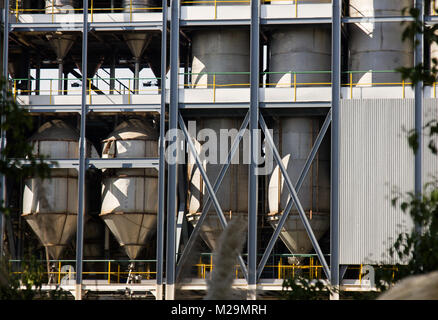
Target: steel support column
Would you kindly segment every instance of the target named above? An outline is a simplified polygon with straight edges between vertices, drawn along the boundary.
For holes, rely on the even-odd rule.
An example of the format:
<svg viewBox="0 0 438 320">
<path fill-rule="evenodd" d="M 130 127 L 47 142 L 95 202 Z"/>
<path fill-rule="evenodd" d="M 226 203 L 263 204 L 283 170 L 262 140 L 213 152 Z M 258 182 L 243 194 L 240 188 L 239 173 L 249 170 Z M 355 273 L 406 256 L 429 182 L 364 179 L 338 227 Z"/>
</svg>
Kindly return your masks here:
<svg viewBox="0 0 438 320">
<path fill-rule="evenodd" d="M 417 138 L 417 145 L 418 147 L 415 154 L 415 165 L 414 190 L 417 197 L 421 197 L 422 189 L 422 163 L 423 143 L 422 139 L 423 129 L 422 130 L 423 122 L 423 81 L 419 81 L 416 85 L 414 90 L 415 100 L 415 130 Z M 416 45 L 414 55 L 414 67 L 424 63 L 424 33 L 416 33 L 415 38 Z M 424 4 L 424 0 L 415 0 L 415 6 L 419 11 L 419 18 L 421 23 L 424 23 L 424 15 L 425 11 Z M 421 232 L 421 227 L 416 224 L 416 230 Z"/>
<path fill-rule="evenodd" d="M 249 125 L 250 129 L 250 163 L 249 168 L 248 223 L 248 292 L 247 300 L 256 300 L 257 268 L 257 226 L 258 192 L 258 185 L 257 164 L 259 157 L 258 133 L 259 129 L 258 125 L 259 121 L 259 81 L 260 63 L 259 59 L 260 35 L 260 0 L 251 0 L 251 15 L 250 38 L 250 121 Z"/>
<path fill-rule="evenodd" d="M 9 32 L 9 0 L 4 0 L 4 7 L 3 11 L 4 17 L 4 23 L 3 48 L 3 55 L 2 59 L 3 63 L 3 71 L 2 75 L 6 81 L 3 90 L 3 95 L 5 100 L 7 96 L 8 84 L 8 56 L 9 48 L 8 44 Z M 5 218 L 4 213 L 0 213 L 0 261 L 3 257 L 4 253 L 4 246 L 3 241 L 4 237 L 5 223 L 6 222 Z M 6 179 L 4 175 L 0 175 L 0 180 L 1 187 L 0 194 L 0 203 L 3 207 L 6 203 Z M 6 146 L 6 133 L 3 129 L 0 132 L 0 151 L 3 151 Z M 1 119 L 1 123 L 3 124 L 5 120 L 4 114 L 2 112 Z"/>
<path fill-rule="evenodd" d="M 87 77 L 88 43 L 88 0 L 83 0 L 83 7 L 82 54 L 82 95 L 80 121 L 79 161 L 78 197 L 77 233 L 76 244 L 76 276 L 75 299 L 80 301 L 82 298 L 82 283 L 83 261 L 83 241 L 85 206 L 85 177 L 87 168 L 86 153 L 86 128 L 87 106 L 86 102 L 87 86 Z"/>
<path fill-rule="evenodd" d="M 176 158 L 173 163 L 169 163 L 168 168 L 168 176 L 167 223 L 166 278 L 166 291 L 165 296 L 166 300 L 173 300 L 175 297 L 175 280 L 176 258 L 176 224 L 177 202 L 177 167 Z M 179 101 L 178 88 L 179 82 L 178 78 L 179 64 L 179 36 L 180 4 L 180 0 L 171 0 L 171 13 L 170 36 L 170 99 L 169 122 L 169 131 L 174 134 L 169 144 L 176 144 L 178 139 L 176 132 L 178 125 L 178 105 Z"/>
<path fill-rule="evenodd" d="M 340 177 L 339 170 L 340 149 L 339 148 L 339 114 L 341 82 L 341 28 L 342 0 L 332 0 L 332 72 L 331 76 L 332 90 L 332 107 L 331 146 L 331 209 L 330 228 L 331 232 L 330 263 L 330 275 L 331 285 L 336 288 L 339 288 L 339 181 Z M 333 294 L 332 299 L 339 299 L 339 294 Z"/>
<path fill-rule="evenodd" d="M 157 251 L 156 255 L 157 263 L 156 268 L 157 276 L 156 300 L 163 300 L 163 271 L 164 249 L 164 237 L 165 193 L 165 123 L 166 101 L 166 70 L 167 48 L 167 0 L 162 0 L 162 28 L 161 51 L 161 81 L 160 79 L 161 90 L 160 128 L 159 153 L 159 179 L 158 192 L 159 198 L 158 205 L 157 228 Z"/>
</svg>

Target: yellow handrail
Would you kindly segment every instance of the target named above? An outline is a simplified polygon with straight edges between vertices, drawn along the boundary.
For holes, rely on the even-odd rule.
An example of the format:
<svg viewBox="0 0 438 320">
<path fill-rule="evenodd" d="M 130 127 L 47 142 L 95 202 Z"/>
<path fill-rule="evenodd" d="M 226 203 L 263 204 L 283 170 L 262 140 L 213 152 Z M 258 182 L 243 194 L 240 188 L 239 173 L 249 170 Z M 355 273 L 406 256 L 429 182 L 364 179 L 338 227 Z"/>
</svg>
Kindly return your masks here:
<svg viewBox="0 0 438 320">
<path fill-rule="evenodd" d="M 294 102 L 298 101 L 297 100 L 297 76 L 295 72 L 294 74 Z"/>
<path fill-rule="evenodd" d="M 94 2 L 95 1 L 91 0 L 91 22 L 93 22 L 93 14 Z"/>
<path fill-rule="evenodd" d="M 350 75 L 350 99 L 353 99 L 353 76 L 351 71 L 349 75 Z"/>
<path fill-rule="evenodd" d="M 216 102 L 216 76 L 214 73 L 213 78 L 213 102 Z"/>
</svg>

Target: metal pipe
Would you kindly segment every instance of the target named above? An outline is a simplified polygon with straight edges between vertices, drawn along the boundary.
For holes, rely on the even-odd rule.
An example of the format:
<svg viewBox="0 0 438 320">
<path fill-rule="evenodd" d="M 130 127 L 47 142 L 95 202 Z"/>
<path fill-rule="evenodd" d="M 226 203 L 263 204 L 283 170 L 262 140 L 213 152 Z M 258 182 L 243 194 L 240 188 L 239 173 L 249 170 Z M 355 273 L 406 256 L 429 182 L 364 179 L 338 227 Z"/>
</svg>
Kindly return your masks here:
<svg viewBox="0 0 438 320">
<path fill-rule="evenodd" d="M 40 82 L 41 74 L 41 60 L 39 55 L 38 58 L 38 62 L 36 68 L 36 78 L 35 91 L 35 95 L 40 95 L 40 86 L 41 80 Z"/>
<path fill-rule="evenodd" d="M 135 57 L 134 70 L 134 94 L 138 94 L 139 92 L 139 82 L 140 64 L 140 59 L 139 57 Z"/>
<path fill-rule="evenodd" d="M 59 59 L 58 62 L 58 95 L 62 95 L 63 93 L 63 63 L 62 59 Z"/>
<path fill-rule="evenodd" d="M 306 177 L 308 173 L 312 163 L 317 153 L 325 135 L 331 122 L 331 110 L 329 110 L 325 120 L 317 137 L 311 151 L 301 172 L 295 187 L 297 194 L 298 194 Z M 292 208 L 294 203 L 291 197 L 288 201 L 283 213 L 273 234 L 270 240 L 263 256 L 259 264 L 257 273 L 258 274 L 257 278 L 259 279 L 268 259 L 271 252 L 286 221 L 289 213 Z M 281 176 L 280 170 L 278 175 Z"/>
<path fill-rule="evenodd" d="M 82 283 L 83 261 L 83 239 L 84 225 L 85 203 L 85 185 L 86 163 L 86 141 L 85 137 L 87 109 L 86 99 L 87 89 L 87 62 L 88 56 L 87 52 L 88 48 L 88 1 L 83 1 L 83 27 L 82 34 L 83 32 L 82 45 L 82 95 L 80 121 L 79 167 L 78 196 L 77 234 L 76 243 L 76 275 L 75 300 L 82 300 Z"/>
<path fill-rule="evenodd" d="M 5 81 L 5 85 L 3 89 L 3 95 L 6 99 L 7 95 L 8 85 L 8 56 L 9 48 L 8 44 L 9 32 L 9 16 L 8 12 L 9 6 L 9 0 L 4 0 L 4 7 L 3 11 L 4 25 L 3 48 L 3 76 Z M 4 250 L 4 245 L 3 241 L 4 237 L 5 221 L 5 217 L 3 211 L 0 215 L 0 260 L 4 259 L 3 258 Z M 6 178 L 3 174 L 0 177 L 1 188 L 0 195 L 0 200 L 5 206 L 6 202 Z M 3 151 L 6 146 L 6 132 L 1 129 L 0 134 L 0 152 Z M 5 117 L 2 111 L 1 120 L 2 125 L 5 121 Z"/>
<path fill-rule="evenodd" d="M 174 300 L 175 294 L 175 277 L 176 255 L 176 237 L 175 239 L 176 227 L 177 197 L 177 163 L 169 163 L 168 168 L 168 189 L 167 228 L 167 239 L 166 262 L 166 300 Z M 171 7 L 170 44 L 170 99 L 169 122 L 169 130 L 174 130 L 175 135 L 170 143 L 177 143 L 178 138 L 175 132 L 178 127 L 178 117 L 179 97 L 178 92 L 179 78 L 179 54 L 180 0 L 171 0 Z"/>
<path fill-rule="evenodd" d="M 331 138 L 331 202 L 330 235 L 331 239 L 330 246 L 330 277 L 331 285 L 338 289 L 339 286 L 339 183 L 340 175 L 339 171 L 340 153 L 339 143 L 340 139 L 339 126 L 340 118 L 339 114 L 341 81 L 341 30 L 342 0 L 333 0 L 332 5 L 332 72 L 331 76 L 332 90 L 332 115 Z M 338 293 L 333 298 L 339 298 Z"/>
<path fill-rule="evenodd" d="M 110 94 L 114 94 L 115 88 L 115 70 L 116 58 L 114 54 L 112 57 L 112 58 L 110 70 Z"/>
<path fill-rule="evenodd" d="M 156 277 L 157 281 L 156 300 L 163 300 L 163 271 L 164 249 L 164 237 L 165 193 L 165 124 L 166 102 L 166 70 L 167 48 L 167 0 L 162 0 L 162 28 L 161 51 L 161 78 L 160 82 L 161 88 L 161 99 L 160 122 L 159 156 L 159 180 L 158 191 L 159 199 L 158 204 L 157 227 L 157 251 L 156 255 L 157 261 L 156 268 L 157 272 Z"/>
<path fill-rule="evenodd" d="M 414 90 L 415 100 L 415 130 L 417 137 L 417 145 L 418 147 L 415 153 L 415 177 L 414 188 L 416 197 L 421 198 L 422 188 L 422 162 L 423 144 L 422 140 L 423 112 L 423 81 L 419 81 L 416 85 Z M 424 34 L 419 32 L 415 36 L 415 41 L 416 45 L 414 55 L 414 65 L 417 66 L 424 63 Z M 424 22 L 424 0 L 415 0 L 415 6 L 419 11 L 419 20 L 422 25 Z M 417 232 L 421 232 L 421 227 L 417 223 L 415 226 Z"/>
<path fill-rule="evenodd" d="M 247 300 L 256 300 L 257 266 L 257 221 L 258 189 L 257 162 L 259 158 L 258 134 L 259 112 L 259 87 L 260 63 L 259 58 L 260 36 L 260 1 L 256 0 L 251 0 L 251 15 L 250 38 L 250 131 L 250 152 L 251 158 L 249 167 L 248 224 L 248 292 Z"/>
</svg>

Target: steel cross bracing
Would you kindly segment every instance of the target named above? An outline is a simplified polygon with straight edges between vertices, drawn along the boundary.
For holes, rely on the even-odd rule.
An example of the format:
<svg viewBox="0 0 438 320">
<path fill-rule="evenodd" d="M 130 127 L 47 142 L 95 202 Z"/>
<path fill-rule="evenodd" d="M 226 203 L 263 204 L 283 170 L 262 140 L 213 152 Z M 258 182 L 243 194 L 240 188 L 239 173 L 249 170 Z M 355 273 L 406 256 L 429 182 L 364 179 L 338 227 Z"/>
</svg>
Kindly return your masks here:
<svg viewBox="0 0 438 320">
<path fill-rule="evenodd" d="M 238 150 L 239 144 L 244 135 L 245 129 L 247 128 L 249 121 L 249 113 L 247 113 L 243 122 L 228 154 L 226 162 L 222 167 L 217 178 L 215 180 L 211 196 L 210 195 L 210 189 L 208 189 L 209 193 L 205 205 L 202 209 L 202 212 L 180 258 L 176 271 L 176 278 L 178 279 L 181 273 L 181 269 L 187 259 L 192 248 L 200 233 L 202 224 L 206 217 L 207 213 L 211 206 L 212 202 L 216 203 L 217 202 L 216 194 L 226 173 L 237 150 Z M 223 229 L 227 224 L 226 220 L 221 209 L 218 210 L 218 205 L 214 205 Z M 181 115 L 180 116 L 180 126 L 182 125 L 184 129 L 185 138 L 189 140 L 193 138 L 189 136 Z M 239 257 L 239 262 L 242 268 L 245 278 L 247 278 L 247 271 L 245 266 L 242 262 L 241 257 Z M 197 160 L 197 164 L 199 161 L 199 157 L 195 150 L 190 147 L 190 151 Z M 199 170 L 202 170 L 204 179 L 205 170 L 201 165 Z M 205 178 L 209 181 L 208 177 Z"/>
<path fill-rule="evenodd" d="M 290 184 L 290 180 L 288 176 L 286 182 L 290 193 L 293 190 L 295 194 L 298 194 L 307 175 L 318 150 L 331 122 L 331 110 L 329 110 L 322 127 L 316 139 L 296 184 L 294 189 Z M 295 203 L 294 198 L 290 198 L 287 203 L 283 213 L 277 225 L 260 262 L 257 271 L 257 278 L 259 279 L 268 259 L 284 225 L 291 210 L 294 204 L 301 207 L 298 199 Z M 306 228 L 306 231 L 312 240 L 312 246 L 319 248 L 318 244 L 314 236 L 306 216 L 302 214 L 302 207 L 301 209 L 300 216 Z M 260 116 L 260 121 L 263 130 L 267 136 L 267 142 L 278 156 L 278 152 L 273 141 L 270 133 L 262 116 Z M 323 255 L 319 252 L 318 257 L 323 264 L 324 271 L 327 277 L 330 278 L 328 266 Z M 275 159 L 277 163 L 279 161 L 282 176 L 287 175 L 287 174 L 280 158 L 276 155 Z"/>
<path fill-rule="evenodd" d="M 281 229 L 293 205 L 301 208 L 297 194 L 321 142 L 331 123 L 332 146 L 331 175 L 332 182 L 330 269 L 320 251 L 317 241 L 313 239 L 312 244 L 322 264 L 326 275 L 333 285 L 339 285 L 339 243 L 339 128 L 341 23 L 413 21 L 410 17 L 374 17 L 353 18 L 341 16 L 341 0 L 332 0 L 332 18 L 314 19 L 314 23 L 332 23 L 332 94 L 331 105 L 323 104 L 330 109 L 296 185 L 292 186 L 259 109 L 269 106 L 258 101 L 258 81 L 259 39 L 260 25 L 280 23 L 277 21 L 260 18 L 260 2 L 252 0 L 251 5 L 251 19 L 242 23 L 251 26 L 251 100 L 249 104 L 242 104 L 237 107 L 250 109 L 239 131 L 239 138 L 234 141 L 228 160 L 237 151 L 242 132 L 249 124 L 251 130 L 257 128 L 260 124 L 271 147 L 292 198 L 288 203 L 257 268 L 256 261 L 256 232 L 257 195 L 253 191 L 249 196 L 249 244 L 251 248 L 248 257 L 248 267 L 244 273 L 249 285 L 256 285 L 274 244 L 277 240 Z M 166 97 L 165 82 L 166 44 L 167 6 L 163 5 L 163 21 L 152 25 L 147 23 L 141 24 L 131 22 L 119 27 L 124 30 L 162 30 L 162 76 L 161 106 L 150 106 L 156 111 L 160 110 L 160 159 L 87 159 L 82 151 L 79 159 L 59 160 L 60 167 L 79 168 L 81 177 L 89 167 L 103 168 L 130 165 L 134 167 L 159 167 L 159 207 L 157 227 L 157 298 L 161 299 L 162 287 L 166 283 L 166 299 L 174 299 L 174 285 L 179 272 L 179 267 L 184 261 L 190 246 L 186 247 L 177 266 L 176 263 L 176 231 L 177 165 L 168 164 L 169 179 L 167 184 L 168 192 L 167 220 L 166 281 L 163 280 L 164 250 L 164 204 L 166 199 L 164 195 L 165 184 L 164 177 L 164 153 L 165 105 Z M 185 128 L 179 109 L 197 107 L 179 103 L 178 90 L 179 47 L 179 30 L 181 25 L 191 25 L 188 21 L 180 22 L 180 0 L 171 0 L 170 36 L 170 55 L 171 67 L 170 88 L 169 129 L 177 129 L 179 121 L 180 127 Z M 7 11 L 9 0 L 5 0 L 4 17 L 5 35 L 3 45 L 3 66 L 8 64 L 8 34 L 11 30 L 18 31 L 56 30 L 56 24 L 46 26 L 21 23 L 9 23 Z M 188 244 L 193 242 L 199 231 L 209 208 L 213 203 L 224 227 L 222 212 L 215 196 L 229 165 L 227 160 L 213 186 L 208 182 L 208 200 Z M 116 25 L 100 25 L 96 23 L 88 22 L 87 10 L 84 10 L 84 24 L 75 24 L 75 30 L 83 33 L 83 53 L 86 61 L 88 46 L 86 35 L 91 29 L 100 30 L 113 30 Z M 101 107 L 103 112 L 108 106 L 97 106 L 87 105 L 83 95 L 81 106 L 64 106 L 81 114 L 81 146 L 84 142 L 86 114 L 89 110 L 98 111 Z M 256 190 L 257 179 L 253 175 L 256 166 L 253 156 L 251 159 L 250 190 Z M 81 264 L 83 234 L 78 234 L 77 264 Z M 416 93 L 416 111 L 421 110 L 422 83 Z M 38 111 L 64 110 L 62 106 L 42 106 Z M 423 16 L 424 21 L 430 24 L 438 23 L 437 16 Z M 79 197 L 79 203 L 84 203 L 83 189 L 85 181 L 81 179 Z M 202 108 L 229 108 L 226 103 L 206 106 L 198 106 Z M 283 23 L 302 23 L 305 19 L 293 18 Z M 83 229 L 83 219 L 78 214 L 78 232 Z M 281 108 L 292 108 L 299 104 L 281 103 Z M 305 227 L 307 218 L 302 210 L 298 210 Z M 424 2 L 419 0 L 415 2 L 424 14 Z M 1 147 L 5 147 L 6 139 L 3 131 L 1 137 Z M 127 111 L 121 106 L 109 106 L 117 111 Z M 309 225 L 306 230 L 311 240 L 313 233 Z M 422 62 L 424 57 L 417 53 L 416 62 Z M 202 175 L 207 178 L 202 166 L 198 166 Z M 191 139 L 185 130 L 185 137 L 190 144 Z M 0 219 L 0 227 L 2 232 L 5 224 Z M 128 106 L 133 111 L 137 111 L 137 106 Z M 5 201 L 5 188 L 0 195 Z M 3 75 L 7 77 L 7 68 L 3 68 Z M 240 24 L 230 20 L 227 25 Z M 211 25 L 206 20 L 202 25 Z M 198 155 L 194 154 L 195 158 L 199 161 Z M 421 165 L 416 160 L 416 167 Z M 258 149 L 253 145 L 253 151 Z"/>
</svg>

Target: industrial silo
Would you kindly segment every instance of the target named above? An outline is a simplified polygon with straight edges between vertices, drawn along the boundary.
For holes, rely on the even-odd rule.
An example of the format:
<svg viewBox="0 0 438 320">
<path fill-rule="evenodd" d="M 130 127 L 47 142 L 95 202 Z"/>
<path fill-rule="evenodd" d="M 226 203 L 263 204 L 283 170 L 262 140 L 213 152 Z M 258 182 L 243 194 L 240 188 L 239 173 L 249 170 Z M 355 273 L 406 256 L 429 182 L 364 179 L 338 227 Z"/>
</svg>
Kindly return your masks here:
<svg viewBox="0 0 438 320">
<path fill-rule="evenodd" d="M 54 51 L 55 52 L 58 65 L 58 95 L 63 95 L 63 90 L 67 90 L 67 88 L 63 88 L 63 67 L 64 59 L 73 45 L 75 40 L 77 36 L 73 33 L 69 33 L 64 31 L 55 31 L 57 32 L 48 33 L 46 36 Z M 45 13 L 49 15 L 56 14 L 73 14 L 73 10 L 77 5 L 76 0 L 45 0 Z"/>
<path fill-rule="evenodd" d="M 223 213 L 228 221 L 234 216 L 243 216 L 243 220 L 247 222 L 248 216 L 248 159 L 244 159 L 243 144 L 242 140 L 240 146 L 238 153 L 232 161 L 216 195 Z M 218 176 L 223 164 L 220 163 L 220 152 L 226 157 L 231 147 L 232 142 L 241 124 L 242 119 L 238 118 L 225 118 L 202 118 L 197 121 L 197 131 L 202 132 L 201 130 L 206 129 L 211 130 L 210 132 L 217 136 L 218 151 L 217 158 L 217 163 L 211 163 L 200 158 L 212 186 Z M 189 206 L 188 210 L 187 219 L 194 227 L 199 219 L 206 202 L 209 194 L 198 167 L 196 166 L 193 155 L 189 152 L 188 171 L 189 191 L 188 202 Z M 216 243 L 220 236 L 223 229 L 214 206 L 212 203 L 201 228 L 201 237 L 212 251 L 217 247 Z M 204 154 L 208 151 L 206 148 L 208 144 L 203 144 L 195 140 L 195 145 L 199 154 Z M 228 147 L 225 147 L 225 141 L 228 135 L 224 132 L 230 132 L 229 139 L 227 143 Z M 220 138 L 221 130 L 223 134 Z M 212 150 L 209 150 L 211 155 Z"/>
<path fill-rule="evenodd" d="M 271 33 L 270 44 L 270 72 L 268 82 L 277 87 L 291 87 L 296 84 L 298 88 L 303 86 L 310 87 L 316 87 L 330 84 L 331 58 L 331 28 L 323 25 L 309 25 L 277 28 Z M 299 73 L 301 72 L 310 72 L 308 73 Z"/>
<path fill-rule="evenodd" d="M 134 31 L 125 33 L 123 37 L 131 52 L 133 56 L 134 60 L 134 93 L 139 93 L 139 79 L 141 58 L 143 53 L 152 39 L 150 33 L 142 31 Z M 160 0 L 123 0 L 123 4 L 124 12 L 158 12 L 157 10 L 153 9 L 148 10 L 148 8 L 157 8 L 161 7 L 162 3 Z"/>
<path fill-rule="evenodd" d="M 330 152 L 329 139 L 325 138 L 322 143 L 318 153 L 298 194 L 299 199 L 317 240 L 321 239 L 329 228 L 330 223 Z M 298 179 L 320 129 L 322 119 L 318 117 L 284 117 L 279 120 L 274 128 L 274 140 L 288 174 L 294 186 Z M 313 249 L 312 245 L 297 210 L 295 205 L 291 210 L 284 226 L 280 234 L 281 239 L 292 254 L 307 254 Z M 269 177 L 268 192 L 268 204 L 269 212 L 266 219 L 276 228 L 290 197 L 289 192 L 278 166 L 275 166 L 273 172 Z"/>
<path fill-rule="evenodd" d="M 228 89 L 249 87 L 250 51 L 250 37 L 248 29 L 219 28 L 212 30 L 197 30 L 192 32 L 192 87 L 198 89 L 213 88 L 213 84 Z M 237 215 L 243 215 L 246 222 L 248 218 L 248 161 L 244 165 L 243 142 L 241 142 L 239 150 L 238 163 L 231 164 L 216 195 L 221 206 L 222 211 L 227 220 Z M 207 128 L 217 137 L 218 147 L 218 154 L 217 163 L 207 163 L 203 161 L 208 178 L 213 186 L 222 166 L 219 153 L 228 154 L 233 139 L 228 140 L 228 147 L 219 147 L 221 131 L 236 134 L 242 124 L 242 118 L 220 117 L 209 117 L 196 118 L 197 132 Z M 188 204 L 189 210 L 187 218 L 195 227 L 206 201 L 208 192 L 198 167 L 194 163 L 194 157 L 189 153 L 188 175 L 189 187 Z M 203 223 L 200 235 L 212 251 L 216 248 L 216 243 L 223 229 L 212 204 Z M 208 145 L 196 139 L 196 145 L 201 155 Z M 218 3 L 218 5 L 229 5 L 234 3 Z M 213 75 L 215 73 L 231 73 Z"/>
<path fill-rule="evenodd" d="M 78 209 L 78 173 L 76 169 L 51 169 L 51 178 L 43 180 L 35 177 L 26 179 L 23 197 L 23 216 L 46 248 L 53 259 L 58 259 L 76 230 Z M 61 120 L 51 120 L 42 125 L 30 139 L 35 155 L 44 156 L 50 159 L 77 159 L 79 155 L 79 135 L 77 131 Z M 97 152 L 91 143 L 87 143 L 86 157 L 99 158 Z"/>
<path fill-rule="evenodd" d="M 354 71 L 353 76 L 353 83 L 364 85 L 378 84 L 382 85 L 387 84 L 401 83 L 401 75 L 397 72 L 376 72 L 372 73 L 371 70 L 376 71 L 389 71 L 394 70 L 402 66 L 407 67 L 413 67 L 413 44 L 412 40 L 401 41 L 401 36 L 405 27 L 398 22 L 389 23 L 371 22 L 356 23 L 349 24 L 349 71 Z M 401 0 L 397 1 L 389 0 L 374 1 L 354 0 L 350 0 L 349 5 L 349 13 L 351 17 L 367 17 L 400 16 L 404 7 L 413 7 L 413 0 Z"/>
<path fill-rule="evenodd" d="M 323 25 L 312 25 L 308 24 L 274 29 L 271 34 L 270 43 L 270 74 L 268 82 L 277 87 L 292 87 L 295 82 L 298 88 L 302 87 L 315 88 L 328 85 L 330 77 L 331 63 L 331 29 Z M 282 158 L 283 163 L 293 184 L 296 183 L 320 129 L 323 119 L 315 116 L 282 116 L 273 126 L 275 144 Z M 326 137 L 323 142 L 308 174 L 298 194 L 299 199 L 315 235 L 318 241 L 328 231 L 330 224 L 330 158 L 329 141 Z M 290 212 L 285 224 L 280 233 L 280 237 L 286 246 L 292 254 L 308 254 L 313 248 L 297 210 L 295 205 Z M 275 166 L 273 171 L 268 178 L 268 210 L 267 219 L 273 227 L 277 227 L 278 223 L 290 197 L 289 192 L 278 166 Z M 297 72 L 295 80 L 293 72 Z M 328 1 L 316 1 L 323 3 Z"/>
<path fill-rule="evenodd" d="M 141 250 L 156 230 L 158 194 L 158 172 L 152 168 L 144 169 L 105 169 L 103 175 L 101 216 L 119 243 L 125 250 L 130 259 L 136 259 Z M 121 123 L 103 142 L 102 158 L 156 158 L 158 154 L 158 134 L 154 128 L 138 119 L 130 119 Z"/>
</svg>

